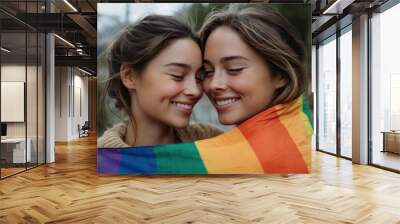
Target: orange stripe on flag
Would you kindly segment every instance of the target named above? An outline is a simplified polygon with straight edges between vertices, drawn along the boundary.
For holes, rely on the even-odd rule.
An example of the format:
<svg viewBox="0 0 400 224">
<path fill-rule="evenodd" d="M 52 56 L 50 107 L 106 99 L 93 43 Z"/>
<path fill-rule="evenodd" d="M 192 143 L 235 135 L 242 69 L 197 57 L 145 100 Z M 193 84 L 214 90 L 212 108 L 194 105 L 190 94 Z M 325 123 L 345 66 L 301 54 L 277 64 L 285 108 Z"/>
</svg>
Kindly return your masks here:
<svg viewBox="0 0 400 224">
<path fill-rule="evenodd" d="M 311 171 L 311 140 L 313 131 L 306 115 L 300 110 L 296 116 L 282 116 L 279 118 L 281 122 L 285 127 L 291 137 L 291 138 L 296 145 L 303 159 L 307 165 L 308 170 Z"/>
<path fill-rule="evenodd" d="M 265 173 L 308 173 L 308 169 L 306 164 L 295 143 L 284 126 L 277 117 L 279 112 L 270 110 L 268 111 L 270 119 L 262 119 L 250 122 L 245 122 L 238 127 L 254 150 L 263 167 Z"/>
</svg>

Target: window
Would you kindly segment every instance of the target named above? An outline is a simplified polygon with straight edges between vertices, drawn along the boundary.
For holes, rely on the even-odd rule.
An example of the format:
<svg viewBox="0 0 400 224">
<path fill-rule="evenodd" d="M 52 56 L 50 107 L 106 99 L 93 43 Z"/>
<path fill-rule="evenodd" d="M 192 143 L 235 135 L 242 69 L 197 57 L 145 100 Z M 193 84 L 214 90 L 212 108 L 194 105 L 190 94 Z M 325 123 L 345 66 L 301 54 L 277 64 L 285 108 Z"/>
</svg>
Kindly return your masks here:
<svg viewBox="0 0 400 224">
<path fill-rule="evenodd" d="M 336 105 L 336 41 L 336 37 L 335 35 L 320 44 L 318 48 L 318 85 L 317 94 L 318 98 L 317 102 L 318 106 L 318 134 L 318 143 L 317 148 L 320 150 L 332 153 L 336 153 Z"/>
<path fill-rule="evenodd" d="M 345 157 L 352 158 L 352 34 L 351 25 L 342 31 L 340 38 L 340 155 Z"/>
<path fill-rule="evenodd" d="M 400 105 L 399 101 L 400 91 L 400 66 L 398 53 L 400 52 L 400 30 L 396 28 L 400 19 L 400 3 L 382 13 L 374 14 L 371 20 L 371 83 L 370 113 L 372 150 L 371 159 L 373 164 L 393 169 L 400 170 Z"/>
</svg>

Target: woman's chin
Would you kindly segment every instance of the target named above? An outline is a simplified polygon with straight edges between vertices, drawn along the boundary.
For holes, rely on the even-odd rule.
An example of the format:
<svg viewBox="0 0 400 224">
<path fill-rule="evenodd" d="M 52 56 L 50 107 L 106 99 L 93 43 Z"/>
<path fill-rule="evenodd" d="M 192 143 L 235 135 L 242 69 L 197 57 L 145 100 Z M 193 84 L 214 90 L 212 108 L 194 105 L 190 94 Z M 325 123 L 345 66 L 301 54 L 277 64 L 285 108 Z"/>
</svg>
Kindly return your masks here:
<svg viewBox="0 0 400 224">
<path fill-rule="evenodd" d="M 239 114 L 219 114 L 218 117 L 220 123 L 224 125 L 237 125 L 241 124 L 241 123 L 249 118 L 248 116 L 244 116 Z"/>
<path fill-rule="evenodd" d="M 181 129 L 182 128 L 186 128 L 189 124 L 189 119 L 178 119 L 176 120 L 171 122 L 171 126 L 175 128 Z"/>
<path fill-rule="evenodd" d="M 219 116 L 219 122 L 224 125 L 232 125 L 236 124 L 236 119 L 231 117 L 229 117 Z"/>
</svg>

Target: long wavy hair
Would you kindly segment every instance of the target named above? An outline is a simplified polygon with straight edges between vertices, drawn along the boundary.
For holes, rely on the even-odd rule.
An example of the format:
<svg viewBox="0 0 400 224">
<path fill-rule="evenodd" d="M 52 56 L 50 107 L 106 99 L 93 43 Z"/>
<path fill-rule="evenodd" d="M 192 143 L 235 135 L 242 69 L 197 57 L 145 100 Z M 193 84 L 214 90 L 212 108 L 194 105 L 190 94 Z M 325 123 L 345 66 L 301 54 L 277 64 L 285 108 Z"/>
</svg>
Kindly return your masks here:
<svg viewBox="0 0 400 224">
<path fill-rule="evenodd" d="M 140 75 L 150 61 L 157 56 L 160 51 L 167 47 L 175 40 L 183 38 L 190 38 L 200 45 L 200 40 L 197 34 L 192 30 L 190 25 L 182 22 L 171 16 L 157 15 L 149 15 L 137 22 L 126 27 L 116 38 L 108 48 L 106 54 L 109 76 L 106 81 L 102 101 L 103 109 L 102 115 L 104 121 L 104 107 L 106 103 L 106 95 L 115 100 L 115 107 L 127 115 L 136 133 L 136 122 L 134 114 L 132 113 L 131 96 L 128 90 L 121 81 L 120 70 L 122 64 L 128 64 L 134 72 Z"/>
<path fill-rule="evenodd" d="M 265 62 L 270 66 L 272 77 L 278 77 L 282 78 L 286 81 L 286 85 L 276 90 L 270 106 L 279 104 L 292 102 L 305 92 L 307 88 L 307 77 L 305 73 L 304 58 L 305 60 L 304 44 L 300 39 L 289 22 L 281 15 L 269 7 L 261 4 L 231 4 L 228 9 L 218 11 L 210 14 L 204 23 L 200 31 L 200 35 L 203 51 L 207 40 L 209 36 L 213 31 L 222 26 L 226 26 L 236 31 L 244 42 L 264 58 Z"/>
</svg>

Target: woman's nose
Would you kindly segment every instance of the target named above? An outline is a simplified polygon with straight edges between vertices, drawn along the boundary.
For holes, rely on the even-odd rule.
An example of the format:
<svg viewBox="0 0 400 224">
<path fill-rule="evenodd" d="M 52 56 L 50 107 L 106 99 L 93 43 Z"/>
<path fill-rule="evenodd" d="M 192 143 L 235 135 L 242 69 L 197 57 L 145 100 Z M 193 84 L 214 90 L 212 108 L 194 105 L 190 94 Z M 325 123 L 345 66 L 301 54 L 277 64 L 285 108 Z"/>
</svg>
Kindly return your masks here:
<svg viewBox="0 0 400 224">
<path fill-rule="evenodd" d="M 199 84 L 197 83 L 196 79 L 189 79 L 187 80 L 186 80 L 183 93 L 188 96 L 196 97 L 200 97 L 202 95 L 203 91 Z"/>
<path fill-rule="evenodd" d="M 225 90 L 227 87 L 227 82 L 226 77 L 223 73 L 219 72 L 215 72 L 213 76 L 212 75 L 211 80 L 209 84 L 209 89 L 212 91 L 217 92 Z"/>
</svg>

